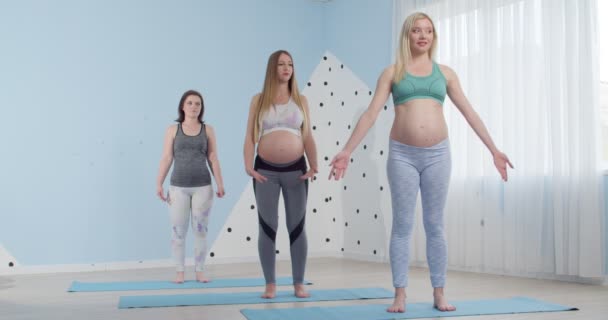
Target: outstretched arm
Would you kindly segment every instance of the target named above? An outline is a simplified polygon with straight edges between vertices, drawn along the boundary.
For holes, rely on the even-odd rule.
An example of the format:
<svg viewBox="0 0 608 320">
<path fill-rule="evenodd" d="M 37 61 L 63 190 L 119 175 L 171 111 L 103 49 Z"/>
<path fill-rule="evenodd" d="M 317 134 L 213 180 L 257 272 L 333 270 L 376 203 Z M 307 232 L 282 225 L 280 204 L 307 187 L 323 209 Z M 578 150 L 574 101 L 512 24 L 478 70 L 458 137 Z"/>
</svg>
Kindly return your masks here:
<svg viewBox="0 0 608 320">
<path fill-rule="evenodd" d="M 345 174 L 351 154 L 353 151 L 363 139 L 376 120 L 391 92 L 391 85 L 394 72 L 394 67 L 391 65 L 384 70 L 377 81 L 376 90 L 368 108 L 360 117 L 349 139 L 341 152 L 334 157 L 330 164 L 332 167 L 330 171 L 329 179 L 333 176 L 335 180 L 341 179 Z"/>
<path fill-rule="evenodd" d="M 458 78 L 455 72 L 447 66 L 441 66 L 441 69 L 447 80 L 447 93 L 451 100 L 462 114 L 470 126 L 488 149 L 491 153 L 493 157 L 494 163 L 501 176 L 504 181 L 508 181 L 507 166 L 508 164 L 512 169 L 513 166 L 506 155 L 496 147 L 486 127 L 476 111 L 475 111 L 466 97 L 462 89 Z"/>
</svg>

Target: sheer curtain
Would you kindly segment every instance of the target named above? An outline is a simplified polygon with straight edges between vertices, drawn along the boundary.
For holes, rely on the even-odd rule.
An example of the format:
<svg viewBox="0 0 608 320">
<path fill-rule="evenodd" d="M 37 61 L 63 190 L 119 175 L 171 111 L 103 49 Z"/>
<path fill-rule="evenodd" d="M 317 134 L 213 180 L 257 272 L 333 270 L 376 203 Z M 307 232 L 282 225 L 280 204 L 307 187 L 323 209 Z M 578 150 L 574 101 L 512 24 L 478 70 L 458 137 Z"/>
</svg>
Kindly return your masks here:
<svg viewBox="0 0 608 320">
<path fill-rule="evenodd" d="M 605 257 L 603 219 L 602 174 L 598 167 L 598 95 L 599 75 L 596 21 L 596 2 L 592 0 L 571 1 L 567 0 L 434 0 L 421 1 L 395 0 L 394 35 L 395 45 L 405 17 L 415 11 L 425 12 L 434 19 L 439 41 L 437 61 L 455 70 L 469 99 L 488 127 L 497 146 L 508 155 L 515 166 L 508 183 L 502 183 L 493 165 L 491 156 L 454 106 L 447 99 L 444 108 L 450 132 L 453 160 L 453 171 L 446 212 L 446 224 L 449 247 L 449 264 L 455 269 L 518 275 L 581 278 L 603 278 Z M 423 229 L 418 222 L 413 251 L 417 263 L 425 262 Z"/>
</svg>

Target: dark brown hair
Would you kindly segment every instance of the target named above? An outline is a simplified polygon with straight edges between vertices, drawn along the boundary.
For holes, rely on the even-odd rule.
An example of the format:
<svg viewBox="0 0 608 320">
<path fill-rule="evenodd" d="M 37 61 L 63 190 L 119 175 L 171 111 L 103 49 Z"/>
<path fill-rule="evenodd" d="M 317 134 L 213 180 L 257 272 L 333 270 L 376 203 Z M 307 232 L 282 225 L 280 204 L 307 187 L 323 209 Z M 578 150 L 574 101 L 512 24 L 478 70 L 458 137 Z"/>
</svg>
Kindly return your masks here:
<svg viewBox="0 0 608 320">
<path fill-rule="evenodd" d="M 174 121 L 181 123 L 185 120 L 185 114 L 183 110 L 184 104 L 185 104 L 185 100 L 190 96 L 194 95 L 199 97 L 201 101 L 201 111 L 198 117 L 198 119 L 199 123 L 203 123 L 202 119 L 204 112 L 204 101 L 202 96 L 198 91 L 192 90 L 187 90 L 182 96 L 179 103 L 178 108 L 178 117 L 179 118 Z"/>
</svg>

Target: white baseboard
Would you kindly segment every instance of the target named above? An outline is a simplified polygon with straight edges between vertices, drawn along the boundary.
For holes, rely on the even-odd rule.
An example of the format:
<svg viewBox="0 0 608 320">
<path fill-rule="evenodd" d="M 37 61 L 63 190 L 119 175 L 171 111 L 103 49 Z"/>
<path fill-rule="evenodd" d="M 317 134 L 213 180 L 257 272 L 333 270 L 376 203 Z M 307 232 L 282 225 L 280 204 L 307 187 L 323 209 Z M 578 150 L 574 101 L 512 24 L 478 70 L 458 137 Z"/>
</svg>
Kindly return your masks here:
<svg viewBox="0 0 608 320">
<path fill-rule="evenodd" d="M 43 265 L 25 266 L 23 265 L 11 267 L 4 267 L 0 268 L 0 275 L 21 275 L 34 274 L 57 273 L 88 272 L 108 271 L 117 270 L 140 269 L 170 267 L 174 265 L 171 259 L 165 259 L 161 260 L 130 261 L 122 262 L 112 262 L 88 264 L 72 264 L 50 265 Z"/>
<path fill-rule="evenodd" d="M 91 264 L 77 264 L 47 265 L 29 266 L 17 265 L 13 267 L 0 267 L 0 276 L 57 273 L 90 272 L 139 269 L 160 268 L 171 268 L 175 265 L 171 259 L 162 259 L 158 260 L 151 260 L 101 263 Z M 549 280 L 554 280 L 596 285 L 608 285 L 608 277 L 600 278 L 584 278 L 573 276 L 564 276 L 551 274 L 541 273 L 506 272 L 502 270 L 496 270 L 460 267 L 456 266 L 449 266 L 448 270 L 507 276 Z M 361 261 L 383 263 L 389 262 L 386 257 L 350 252 L 318 251 L 309 253 L 308 258 L 343 258 Z M 208 258 L 206 262 L 210 265 L 215 265 L 241 263 L 256 263 L 260 261 L 257 255 L 250 256 L 215 258 Z M 416 267 L 427 268 L 427 263 L 424 261 L 414 261 L 410 265 Z M 186 265 L 190 266 L 193 265 L 193 258 L 186 258 Z M 288 255 L 277 259 L 279 261 L 289 260 Z"/>
<path fill-rule="evenodd" d="M 522 278 L 526 278 L 546 280 L 553 280 L 595 285 L 608 285 L 608 276 L 601 278 L 584 278 L 576 276 L 557 275 L 553 274 L 537 272 L 517 272 L 515 271 L 507 272 L 503 270 L 495 269 L 490 269 L 484 268 L 484 269 L 472 267 L 465 267 L 455 266 L 448 266 L 448 270 L 454 271 L 468 272 L 482 274 L 487 274 L 503 276 L 509 276 Z M 410 266 L 424 268 L 428 268 L 427 261 L 416 261 L 410 263 Z"/>
<path fill-rule="evenodd" d="M 51 265 L 41 265 L 31 266 L 17 265 L 13 267 L 0 267 L 0 275 L 23 275 L 34 274 L 57 273 L 91 272 L 138 269 L 161 268 L 171 268 L 175 266 L 172 259 L 161 259 L 159 260 L 127 261 L 123 262 L 109 262 L 90 264 L 73 264 Z M 257 254 L 253 256 L 230 257 L 218 258 L 207 258 L 206 264 L 213 265 L 260 262 Z M 308 258 L 319 258 L 332 257 L 339 258 L 343 255 L 333 251 L 321 251 L 317 252 L 309 252 Z M 186 258 L 186 265 L 191 266 L 194 262 L 192 258 Z M 289 257 L 277 258 L 278 261 L 286 260 L 290 258 Z"/>
</svg>

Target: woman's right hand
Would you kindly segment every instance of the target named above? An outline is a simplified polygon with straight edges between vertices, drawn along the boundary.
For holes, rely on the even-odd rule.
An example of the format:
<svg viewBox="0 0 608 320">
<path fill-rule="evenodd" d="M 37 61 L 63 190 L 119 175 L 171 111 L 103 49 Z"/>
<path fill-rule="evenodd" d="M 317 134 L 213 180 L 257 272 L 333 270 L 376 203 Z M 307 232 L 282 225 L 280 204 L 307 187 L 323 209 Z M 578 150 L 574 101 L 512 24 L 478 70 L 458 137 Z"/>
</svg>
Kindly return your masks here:
<svg viewBox="0 0 608 320">
<path fill-rule="evenodd" d="M 263 183 L 267 181 L 267 178 L 259 173 L 255 170 L 252 168 L 250 168 L 246 170 L 247 174 L 253 178 L 259 183 Z"/>
<path fill-rule="evenodd" d="M 494 163 L 502 178 L 505 183 L 508 179 L 507 168 L 507 164 L 511 169 L 514 169 L 514 167 L 508 158 L 507 155 L 499 151 L 498 151 L 493 155 L 493 159 Z"/>
<path fill-rule="evenodd" d="M 157 187 L 157 195 L 161 200 L 165 202 L 167 201 L 167 197 L 165 197 L 164 192 L 162 185 L 158 186 Z"/>
<path fill-rule="evenodd" d="M 345 176 L 346 171 L 350 158 L 351 154 L 347 151 L 343 150 L 336 155 L 332 160 L 330 164 L 331 168 L 330 173 L 328 179 L 334 178 L 336 181 L 339 180 Z"/>
</svg>

